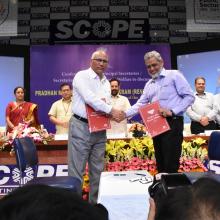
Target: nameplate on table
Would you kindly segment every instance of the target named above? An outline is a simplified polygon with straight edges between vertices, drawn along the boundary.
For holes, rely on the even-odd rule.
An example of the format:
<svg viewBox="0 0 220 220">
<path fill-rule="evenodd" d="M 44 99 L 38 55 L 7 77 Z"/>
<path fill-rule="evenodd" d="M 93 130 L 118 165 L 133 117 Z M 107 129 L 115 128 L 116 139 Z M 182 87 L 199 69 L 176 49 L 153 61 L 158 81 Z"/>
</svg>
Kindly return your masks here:
<svg viewBox="0 0 220 220">
<path fill-rule="evenodd" d="M 68 134 L 55 134 L 54 139 L 55 140 L 68 140 Z"/>
</svg>

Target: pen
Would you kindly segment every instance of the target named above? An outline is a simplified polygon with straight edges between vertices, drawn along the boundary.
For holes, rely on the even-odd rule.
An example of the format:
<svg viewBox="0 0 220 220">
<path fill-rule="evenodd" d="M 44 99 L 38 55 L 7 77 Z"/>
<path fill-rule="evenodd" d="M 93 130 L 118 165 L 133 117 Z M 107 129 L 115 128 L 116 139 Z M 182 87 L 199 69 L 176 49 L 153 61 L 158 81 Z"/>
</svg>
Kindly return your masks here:
<svg viewBox="0 0 220 220">
<path fill-rule="evenodd" d="M 115 176 L 126 176 L 126 174 L 112 174 Z"/>
<path fill-rule="evenodd" d="M 147 176 L 145 174 L 137 173 L 134 174 L 141 176 Z"/>
</svg>

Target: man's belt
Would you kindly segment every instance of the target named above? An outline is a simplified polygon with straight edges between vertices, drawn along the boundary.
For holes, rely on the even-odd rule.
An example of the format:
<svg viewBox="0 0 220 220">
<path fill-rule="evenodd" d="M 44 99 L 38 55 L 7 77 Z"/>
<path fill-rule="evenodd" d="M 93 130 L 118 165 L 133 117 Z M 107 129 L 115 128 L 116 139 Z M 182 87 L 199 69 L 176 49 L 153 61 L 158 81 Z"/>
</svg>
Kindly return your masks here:
<svg viewBox="0 0 220 220">
<path fill-rule="evenodd" d="M 170 117 L 167 117 L 167 119 L 171 119 L 175 120 L 179 119 L 183 119 L 183 116 L 180 116 L 174 115 Z"/>
<path fill-rule="evenodd" d="M 85 123 L 88 123 L 88 120 L 87 119 L 77 115 L 78 114 L 73 114 L 73 118 L 74 117 L 79 120 Z"/>
</svg>

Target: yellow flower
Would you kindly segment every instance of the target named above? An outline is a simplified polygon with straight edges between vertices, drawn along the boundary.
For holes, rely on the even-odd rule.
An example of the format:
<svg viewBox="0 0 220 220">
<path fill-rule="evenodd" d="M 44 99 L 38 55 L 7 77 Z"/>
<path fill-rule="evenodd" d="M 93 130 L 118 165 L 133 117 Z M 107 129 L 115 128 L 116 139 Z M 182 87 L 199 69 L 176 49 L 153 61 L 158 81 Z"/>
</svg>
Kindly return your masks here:
<svg viewBox="0 0 220 220">
<path fill-rule="evenodd" d="M 123 140 L 116 140 L 114 141 L 110 140 L 106 145 L 106 159 L 107 163 L 109 160 L 118 161 L 122 161 L 129 160 L 134 156 L 139 158 L 142 159 L 148 158 L 149 159 L 155 159 L 155 154 L 154 150 L 153 141 L 151 137 L 147 136 L 148 137 L 140 138 L 133 138 L 128 142 L 127 142 Z M 206 141 L 201 138 L 197 138 L 187 142 L 183 140 L 182 147 L 182 155 L 180 155 L 184 158 L 197 158 L 201 160 L 202 161 L 206 158 L 208 153 L 206 148 L 202 148 L 202 144 L 206 143 Z"/>
<path fill-rule="evenodd" d="M 194 139 L 193 142 L 194 143 L 198 144 L 196 145 L 201 145 L 206 143 L 206 140 L 203 139 L 199 137 L 199 138 Z"/>
<path fill-rule="evenodd" d="M 83 184 L 82 188 L 84 189 L 88 187 L 89 185 L 89 176 L 88 175 L 84 175 L 83 178 Z"/>
</svg>

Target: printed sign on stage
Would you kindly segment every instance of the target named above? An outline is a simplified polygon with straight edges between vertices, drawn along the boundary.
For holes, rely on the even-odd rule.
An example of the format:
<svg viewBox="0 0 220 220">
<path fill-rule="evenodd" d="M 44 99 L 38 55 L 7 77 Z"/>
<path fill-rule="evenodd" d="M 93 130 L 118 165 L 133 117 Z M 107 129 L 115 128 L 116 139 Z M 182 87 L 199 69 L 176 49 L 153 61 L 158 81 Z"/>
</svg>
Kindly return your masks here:
<svg viewBox="0 0 220 220">
<path fill-rule="evenodd" d="M 12 191 L 13 189 L 18 188 L 20 184 L 24 184 L 31 180 L 36 176 L 37 177 L 43 177 L 64 176 L 68 176 L 68 170 L 67 172 L 68 166 L 65 164 L 47 164 L 43 165 L 39 165 L 38 168 L 37 172 L 34 173 L 33 167 L 29 167 L 25 170 L 22 179 L 20 176 L 20 172 L 16 165 L 0 165 L 0 195 L 5 195 Z"/>
</svg>

